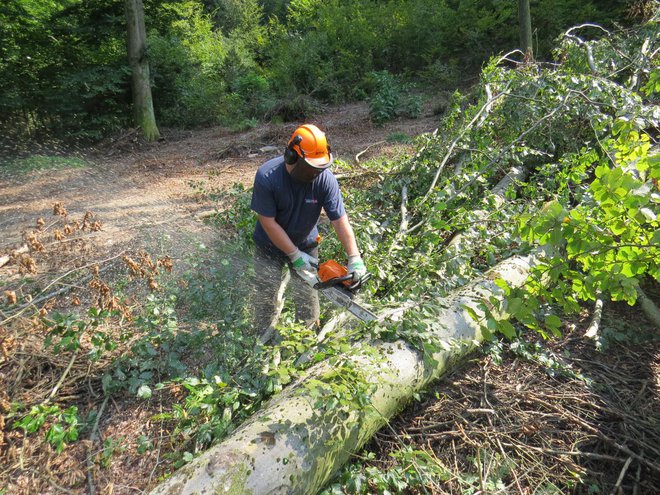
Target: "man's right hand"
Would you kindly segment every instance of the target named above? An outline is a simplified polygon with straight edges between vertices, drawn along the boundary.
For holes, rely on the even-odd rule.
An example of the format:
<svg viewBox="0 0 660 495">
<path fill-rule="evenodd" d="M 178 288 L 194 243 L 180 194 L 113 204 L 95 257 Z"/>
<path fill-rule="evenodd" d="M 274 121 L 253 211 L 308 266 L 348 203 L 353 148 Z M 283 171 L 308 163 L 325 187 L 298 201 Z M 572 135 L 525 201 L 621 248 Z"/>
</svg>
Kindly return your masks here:
<svg viewBox="0 0 660 495">
<path fill-rule="evenodd" d="M 298 249 L 292 253 L 288 254 L 288 256 L 294 269 L 298 270 L 307 270 L 316 272 L 318 265 L 318 260 L 305 252 Z"/>
<path fill-rule="evenodd" d="M 303 251 L 297 250 L 289 254 L 288 255 L 292 266 L 295 270 L 298 276 L 300 276 L 306 283 L 312 287 L 318 282 L 317 272 L 318 260 Z"/>
</svg>

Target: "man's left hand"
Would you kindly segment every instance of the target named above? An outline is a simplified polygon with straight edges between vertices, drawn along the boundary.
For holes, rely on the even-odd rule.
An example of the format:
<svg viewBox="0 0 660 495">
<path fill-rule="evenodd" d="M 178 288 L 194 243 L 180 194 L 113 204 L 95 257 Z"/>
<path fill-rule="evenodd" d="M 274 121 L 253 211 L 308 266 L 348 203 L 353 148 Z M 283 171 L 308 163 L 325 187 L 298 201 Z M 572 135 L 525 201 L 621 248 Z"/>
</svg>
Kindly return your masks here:
<svg viewBox="0 0 660 495">
<path fill-rule="evenodd" d="M 360 281 L 367 273 L 366 265 L 360 255 L 354 255 L 348 257 L 348 264 L 347 269 L 349 273 L 353 275 L 353 281 L 356 282 Z"/>
</svg>

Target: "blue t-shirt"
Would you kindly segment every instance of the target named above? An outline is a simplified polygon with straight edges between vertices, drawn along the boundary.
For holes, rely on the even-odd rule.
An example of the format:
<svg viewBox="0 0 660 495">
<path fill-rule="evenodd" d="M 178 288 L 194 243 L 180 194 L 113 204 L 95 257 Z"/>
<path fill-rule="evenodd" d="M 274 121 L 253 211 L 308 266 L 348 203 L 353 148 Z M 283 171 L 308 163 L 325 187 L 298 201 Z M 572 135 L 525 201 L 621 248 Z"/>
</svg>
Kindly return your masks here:
<svg viewBox="0 0 660 495">
<path fill-rule="evenodd" d="M 302 183 L 293 179 L 288 172 L 282 157 L 276 157 L 263 164 L 256 173 L 250 208 L 262 216 L 273 218 L 285 231 L 293 243 L 300 249 L 307 249 L 315 243 L 318 234 L 317 225 L 322 208 L 332 222 L 340 218 L 345 214 L 343 201 L 337 180 L 330 170 L 326 169 L 311 183 Z M 258 245 L 276 249 L 258 220 L 252 237 Z"/>
</svg>

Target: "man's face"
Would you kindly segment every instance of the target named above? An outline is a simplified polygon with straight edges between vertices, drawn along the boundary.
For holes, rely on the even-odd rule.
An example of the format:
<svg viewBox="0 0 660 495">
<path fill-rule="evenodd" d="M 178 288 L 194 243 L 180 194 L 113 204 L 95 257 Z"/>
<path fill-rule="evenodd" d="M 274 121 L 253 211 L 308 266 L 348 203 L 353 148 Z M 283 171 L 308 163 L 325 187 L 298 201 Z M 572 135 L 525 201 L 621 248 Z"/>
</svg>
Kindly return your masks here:
<svg viewBox="0 0 660 495">
<path fill-rule="evenodd" d="M 305 162 L 305 159 L 299 158 L 294 165 L 290 173 L 292 178 L 297 181 L 304 183 L 311 183 L 322 173 L 324 169 L 320 169 L 312 166 Z"/>
</svg>

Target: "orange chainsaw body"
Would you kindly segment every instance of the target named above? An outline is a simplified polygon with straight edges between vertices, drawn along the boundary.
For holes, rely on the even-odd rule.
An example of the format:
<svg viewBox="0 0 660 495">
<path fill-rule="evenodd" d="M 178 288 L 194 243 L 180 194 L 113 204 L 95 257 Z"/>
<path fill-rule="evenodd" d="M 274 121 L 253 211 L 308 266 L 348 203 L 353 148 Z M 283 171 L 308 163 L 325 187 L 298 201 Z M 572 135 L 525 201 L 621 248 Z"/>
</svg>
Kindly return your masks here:
<svg viewBox="0 0 660 495">
<path fill-rule="evenodd" d="M 348 273 L 347 268 L 334 260 L 328 260 L 323 263 L 319 266 L 318 273 L 319 278 L 322 283 L 327 282 L 333 279 L 338 279 L 342 278 L 347 277 Z M 351 285 L 351 279 L 341 282 L 347 287 Z"/>
<path fill-rule="evenodd" d="M 377 318 L 372 312 L 353 301 L 354 294 L 361 286 L 363 282 L 369 279 L 370 274 L 368 274 L 358 281 L 353 281 L 353 274 L 349 274 L 347 268 L 334 260 L 329 260 L 319 265 L 317 273 L 320 281 L 313 286 L 335 304 L 346 309 L 359 318 L 364 321 L 371 321 Z"/>
</svg>

